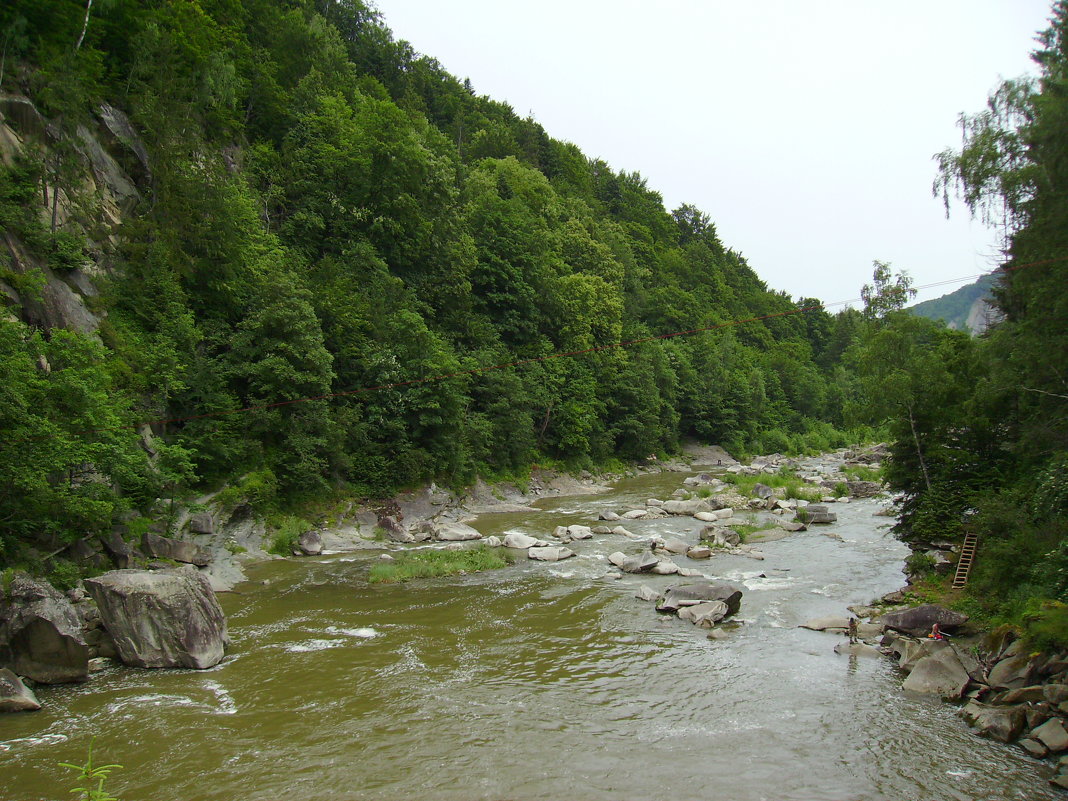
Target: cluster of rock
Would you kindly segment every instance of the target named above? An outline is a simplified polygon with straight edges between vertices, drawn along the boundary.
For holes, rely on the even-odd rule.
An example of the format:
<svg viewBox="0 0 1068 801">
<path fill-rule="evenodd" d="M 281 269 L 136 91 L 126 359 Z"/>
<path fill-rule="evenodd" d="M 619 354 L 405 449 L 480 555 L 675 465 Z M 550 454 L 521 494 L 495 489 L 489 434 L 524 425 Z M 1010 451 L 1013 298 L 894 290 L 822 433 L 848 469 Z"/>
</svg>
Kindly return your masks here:
<svg viewBox="0 0 1068 801">
<path fill-rule="evenodd" d="M 106 658 L 116 658 L 125 665 L 156 668 L 178 667 L 204 669 L 219 663 L 228 644 L 226 621 L 207 578 L 190 565 L 179 568 L 156 570 L 121 569 L 84 581 L 86 591 L 75 589 L 64 595 L 46 582 L 18 572 L 0 590 L 0 711 L 21 711 L 41 708 L 27 682 L 39 684 L 57 684 L 86 681 L 93 669 L 99 668 Z"/>
<path fill-rule="evenodd" d="M 691 623 L 701 628 L 712 629 L 720 622 L 726 618 L 737 613 L 741 605 L 742 592 L 731 584 L 704 581 L 668 587 L 661 594 L 648 585 L 641 585 L 634 596 L 641 600 L 656 602 L 656 611 L 666 614 L 674 614 L 680 619 Z"/>
</svg>

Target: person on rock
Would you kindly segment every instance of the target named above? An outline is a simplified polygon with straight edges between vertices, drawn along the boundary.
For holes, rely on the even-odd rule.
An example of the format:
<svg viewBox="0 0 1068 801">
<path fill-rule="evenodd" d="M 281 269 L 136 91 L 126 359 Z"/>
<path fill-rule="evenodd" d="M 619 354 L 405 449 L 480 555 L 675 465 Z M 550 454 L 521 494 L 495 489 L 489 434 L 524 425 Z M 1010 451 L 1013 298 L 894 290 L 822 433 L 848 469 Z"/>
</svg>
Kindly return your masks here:
<svg viewBox="0 0 1068 801">
<path fill-rule="evenodd" d="M 849 644 L 855 644 L 858 642 L 858 620 L 854 617 L 850 617 L 848 627 Z"/>
<path fill-rule="evenodd" d="M 929 639 L 940 640 L 945 640 L 945 635 L 941 631 L 938 623 L 933 623 L 930 634 L 928 636 Z"/>
</svg>

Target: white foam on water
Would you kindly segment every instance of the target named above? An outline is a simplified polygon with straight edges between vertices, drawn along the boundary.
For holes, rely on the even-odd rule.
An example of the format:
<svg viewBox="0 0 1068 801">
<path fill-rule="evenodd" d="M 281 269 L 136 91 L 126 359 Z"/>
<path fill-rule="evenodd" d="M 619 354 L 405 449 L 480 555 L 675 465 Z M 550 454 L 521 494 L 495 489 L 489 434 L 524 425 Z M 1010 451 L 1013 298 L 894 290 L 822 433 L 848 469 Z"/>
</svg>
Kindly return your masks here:
<svg viewBox="0 0 1068 801">
<path fill-rule="evenodd" d="M 205 687 L 214 694 L 218 702 L 218 706 L 215 712 L 222 715 L 231 715 L 236 713 L 237 707 L 232 697 L 226 689 L 220 684 L 213 680 L 209 680 L 204 683 Z"/>
<path fill-rule="evenodd" d="M 167 694 L 158 694 L 152 693 L 118 700 L 107 705 L 106 710 L 109 714 L 114 714 L 130 706 L 139 707 L 151 706 L 162 707 L 194 707 L 203 705 L 186 696 Z"/>
<path fill-rule="evenodd" d="M 751 591 L 774 590 L 784 589 L 793 585 L 795 581 L 789 578 L 755 578 L 746 580 L 742 582 L 745 587 Z"/>
<path fill-rule="evenodd" d="M 290 653 L 299 653 L 314 652 L 339 647 L 345 644 L 345 640 L 339 639 L 314 639 L 303 642 L 289 644 L 283 649 Z"/>
<path fill-rule="evenodd" d="M 26 746 L 31 747 L 44 744 L 52 744 L 66 741 L 69 739 L 66 735 L 58 734 L 49 734 L 36 737 L 20 738 L 4 741 L 0 741 L 0 752 L 10 751 L 13 746 Z"/>
<path fill-rule="evenodd" d="M 342 628 L 334 626 L 325 628 L 325 632 L 332 635 L 341 635 L 354 638 L 363 639 L 371 639 L 379 636 L 381 634 L 375 629 L 370 627 L 350 628 Z"/>
</svg>

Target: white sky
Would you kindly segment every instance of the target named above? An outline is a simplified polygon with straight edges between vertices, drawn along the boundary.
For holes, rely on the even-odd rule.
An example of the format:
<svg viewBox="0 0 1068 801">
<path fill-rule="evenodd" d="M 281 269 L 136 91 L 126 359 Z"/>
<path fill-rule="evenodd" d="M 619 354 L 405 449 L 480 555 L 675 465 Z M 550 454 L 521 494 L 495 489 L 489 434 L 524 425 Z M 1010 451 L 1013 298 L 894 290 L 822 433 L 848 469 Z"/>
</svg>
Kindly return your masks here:
<svg viewBox="0 0 1068 801">
<path fill-rule="evenodd" d="M 471 80 L 476 92 L 509 103 L 520 116 L 533 115 L 553 138 L 575 142 L 587 156 L 602 158 L 617 170 L 641 173 L 670 210 L 687 201 L 710 215 L 724 244 L 742 253 L 769 287 L 830 302 L 857 298 L 877 258 L 909 272 L 917 285 L 974 275 L 992 268 L 995 237 L 958 205 L 947 222 L 940 199 L 932 198 L 933 154 L 959 142 L 958 113 L 979 111 L 999 79 L 1035 71 L 1029 55 L 1049 17 L 1049 0 L 623 0 L 375 0 L 396 38 L 439 60 L 450 73 Z M 920 292 L 920 300 L 951 292 L 956 284 Z"/>
</svg>

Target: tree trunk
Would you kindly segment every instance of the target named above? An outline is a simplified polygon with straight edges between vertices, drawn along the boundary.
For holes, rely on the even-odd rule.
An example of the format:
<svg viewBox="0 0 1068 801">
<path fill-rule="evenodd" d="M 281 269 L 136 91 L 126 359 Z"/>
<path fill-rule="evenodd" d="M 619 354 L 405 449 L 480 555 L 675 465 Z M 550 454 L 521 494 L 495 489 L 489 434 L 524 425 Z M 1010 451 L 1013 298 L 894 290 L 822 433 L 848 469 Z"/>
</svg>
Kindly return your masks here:
<svg viewBox="0 0 1068 801">
<path fill-rule="evenodd" d="M 81 33 L 75 47 L 75 53 L 77 53 L 81 46 L 85 37 L 90 16 L 93 0 L 88 0 L 87 3 L 83 26 Z"/>
<path fill-rule="evenodd" d="M 926 464 L 923 455 L 915 423 L 912 407 L 910 403 L 907 407 L 910 425 L 919 462 L 927 490 L 931 492 L 931 484 Z"/>
</svg>

